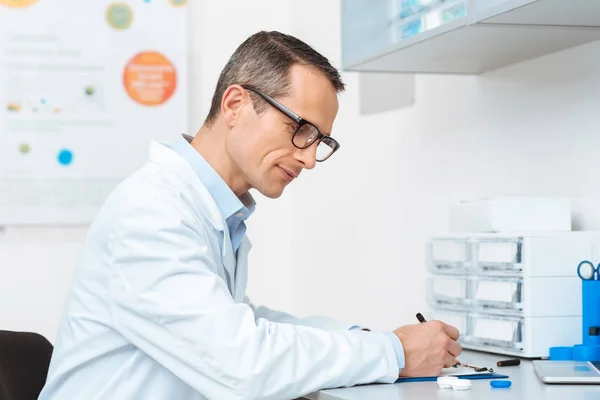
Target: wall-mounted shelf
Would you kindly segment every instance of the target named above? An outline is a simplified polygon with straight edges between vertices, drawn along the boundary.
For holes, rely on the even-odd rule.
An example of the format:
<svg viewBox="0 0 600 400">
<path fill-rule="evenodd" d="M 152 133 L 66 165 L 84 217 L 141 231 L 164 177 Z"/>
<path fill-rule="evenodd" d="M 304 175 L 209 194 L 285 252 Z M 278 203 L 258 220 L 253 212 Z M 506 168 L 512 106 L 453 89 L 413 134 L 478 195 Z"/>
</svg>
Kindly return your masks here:
<svg viewBox="0 0 600 400">
<path fill-rule="evenodd" d="M 475 74 L 491 70 L 600 39 L 600 1 L 588 0 L 344 0 L 342 4 L 342 43 L 343 69 L 352 71 Z"/>
</svg>

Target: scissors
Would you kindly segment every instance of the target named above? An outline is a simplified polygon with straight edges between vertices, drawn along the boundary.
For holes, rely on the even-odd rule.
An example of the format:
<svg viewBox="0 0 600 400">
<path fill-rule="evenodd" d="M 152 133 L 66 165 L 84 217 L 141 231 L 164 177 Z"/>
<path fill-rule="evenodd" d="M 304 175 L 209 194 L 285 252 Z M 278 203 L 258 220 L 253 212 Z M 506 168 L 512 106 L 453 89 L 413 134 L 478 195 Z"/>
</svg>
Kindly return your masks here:
<svg viewBox="0 0 600 400">
<path fill-rule="evenodd" d="M 589 261 L 585 260 L 580 262 L 577 268 L 577 273 L 580 279 L 585 280 L 600 280 L 600 264 L 596 267 Z"/>
</svg>

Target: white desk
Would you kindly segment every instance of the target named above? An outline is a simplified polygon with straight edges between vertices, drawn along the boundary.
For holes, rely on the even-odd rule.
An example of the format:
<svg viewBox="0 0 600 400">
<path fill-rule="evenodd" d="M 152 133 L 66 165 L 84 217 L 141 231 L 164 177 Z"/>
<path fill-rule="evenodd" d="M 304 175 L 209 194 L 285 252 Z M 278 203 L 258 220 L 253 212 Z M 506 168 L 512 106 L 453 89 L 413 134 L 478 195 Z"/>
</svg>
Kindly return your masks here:
<svg viewBox="0 0 600 400">
<path fill-rule="evenodd" d="M 304 397 L 309 400 L 378 400 L 411 399 L 422 400 L 436 399 L 455 400 L 578 400 L 600 400 L 600 385 L 548 385 L 541 382 L 536 375 L 531 362 L 522 360 L 520 366 L 510 367 L 496 367 L 496 361 L 504 359 L 509 359 L 514 357 L 466 351 L 458 358 L 462 361 L 470 364 L 491 367 L 497 372 L 508 376 L 512 383 L 511 388 L 503 389 L 491 388 L 489 379 L 479 380 L 472 380 L 472 389 L 465 391 L 454 391 L 450 389 L 439 389 L 437 382 L 421 382 L 357 386 L 350 388 L 323 390 Z"/>
</svg>

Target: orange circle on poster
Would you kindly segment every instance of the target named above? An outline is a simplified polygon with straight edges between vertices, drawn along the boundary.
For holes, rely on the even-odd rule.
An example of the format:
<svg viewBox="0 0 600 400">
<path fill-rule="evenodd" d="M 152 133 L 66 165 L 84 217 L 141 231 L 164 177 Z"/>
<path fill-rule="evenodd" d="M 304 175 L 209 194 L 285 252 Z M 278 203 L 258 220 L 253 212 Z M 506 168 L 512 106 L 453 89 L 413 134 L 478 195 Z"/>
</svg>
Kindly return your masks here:
<svg viewBox="0 0 600 400">
<path fill-rule="evenodd" d="M 177 81 L 177 76 L 175 67 L 166 57 L 159 53 L 154 51 L 146 51 L 137 54 L 128 61 L 124 70 L 123 77 L 123 82 L 128 95 L 135 101 L 140 104 L 148 106 L 154 106 L 163 104 L 170 98 L 176 89 Z"/>
<path fill-rule="evenodd" d="M 3 5 L 9 7 L 17 8 L 26 7 L 31 5 L 37 2 L 39 0 L 0 0 L 0 5 Z"/>
</svg>

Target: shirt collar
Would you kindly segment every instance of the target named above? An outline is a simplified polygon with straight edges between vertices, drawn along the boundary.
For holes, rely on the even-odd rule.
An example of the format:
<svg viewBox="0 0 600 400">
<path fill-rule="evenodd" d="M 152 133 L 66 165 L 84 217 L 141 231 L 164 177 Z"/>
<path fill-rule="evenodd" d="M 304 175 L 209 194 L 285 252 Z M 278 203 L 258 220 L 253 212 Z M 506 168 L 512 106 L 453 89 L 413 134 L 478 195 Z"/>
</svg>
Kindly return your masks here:
<svg viewBox="0 0 600 400">
<path fill-rule="evenodd" d="M 183 135 L 174 142 L 168 145 L 190 164 L 215 201 L 223 217 L 227 219 L 240 212 L 244 215 L 240 218 L 244 220 L 250 216 L 254 211 L 256 203 L 249 192 L 245 193 L 238 198 L 231 189 L 209 163 L 205 160 L 203 156 L 191 146 L 192 137 L 188 135 Z"/>
</svg>

